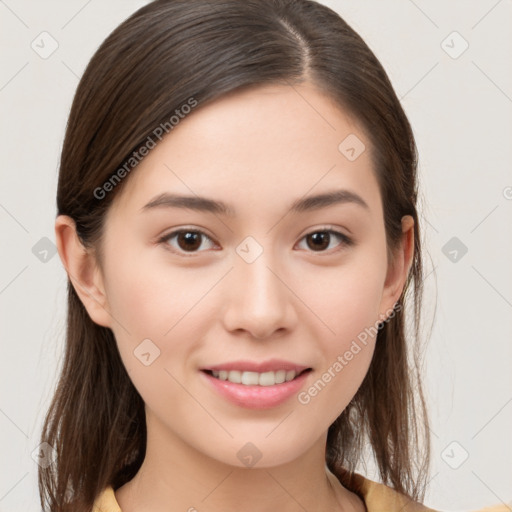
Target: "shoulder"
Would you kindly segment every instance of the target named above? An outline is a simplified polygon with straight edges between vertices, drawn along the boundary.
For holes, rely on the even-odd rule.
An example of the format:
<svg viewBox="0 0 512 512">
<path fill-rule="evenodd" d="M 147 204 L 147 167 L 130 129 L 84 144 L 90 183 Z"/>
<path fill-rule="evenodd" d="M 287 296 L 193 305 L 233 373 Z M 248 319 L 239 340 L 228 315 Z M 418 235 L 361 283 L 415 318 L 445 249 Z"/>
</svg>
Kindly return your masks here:
<svg viewBox="0 0 512 512">
<path fill-rule="evenodd" d="M 383 510 L 387 512 L 443 512 L 443 511 L 430 508 L 420 503 L 414 501 L 390 487 L 384 484 L 373 481 L 357 473 L 348 474 L 350 473 L 341 473 L 339 478 L 341 483 L 350 490 L 360 496 L 364 502 L 368 512 L 379 512 Z M 511 509 L 506 505 L 502 504 L 471 511 L 474 512 L 510 512 Z"/>
<path fill-rule="evenodd" d="M 498 505 L 487 507 L 473 512 L 510 512 L 512 509 L 510 505 L 502 504 Z"/>
<path fill-rule="evenodd" d="M 116 500 L 114 492 L 112 486 L 107 486 L 102 492 L 96 499 L 94 503 L 92 512 L 122 512 Z"/>
<path fill-rule="evenodd" d="M 440 512 L 433 509 L 429 508 L 422 504 L 414 501 L 390 487 L 384 484 L 373 481 L 357 473 L 347 474 L 341 475 L 340 480 L 343 485 L 360 496 L 364 502 L 368 512 L 376 512 L 384 510 L 388 512 Z"/>
</svg>

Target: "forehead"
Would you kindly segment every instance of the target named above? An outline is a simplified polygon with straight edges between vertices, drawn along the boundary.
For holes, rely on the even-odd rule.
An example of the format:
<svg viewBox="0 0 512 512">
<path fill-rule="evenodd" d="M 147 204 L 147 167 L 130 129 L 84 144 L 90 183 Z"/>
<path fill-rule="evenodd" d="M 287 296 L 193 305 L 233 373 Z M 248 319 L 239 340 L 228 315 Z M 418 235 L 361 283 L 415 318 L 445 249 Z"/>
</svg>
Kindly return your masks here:
<svg viewBox="0 0 512 512">
<path fill-rule="evenodd" d="M 158 193 L 171 192 L 221 198 L 233 206 L 234 213 L 238 213 L 237 207 L 263 206 L 272 202 L 289 202 L 305 195 L 310 191 L 317 193 L 337 187 L 357 191 L 378 208 L 380 199 L 370 156 L 370 144 L 357 122 L 329 98 L 309 83 L 291 86 L 271 85 L 228 94 L 209 104 L 197 107 L 180 121 L 132 172 L 121 194 L 115 201 L 117 208 L 141 208 Z"/>
</svg>

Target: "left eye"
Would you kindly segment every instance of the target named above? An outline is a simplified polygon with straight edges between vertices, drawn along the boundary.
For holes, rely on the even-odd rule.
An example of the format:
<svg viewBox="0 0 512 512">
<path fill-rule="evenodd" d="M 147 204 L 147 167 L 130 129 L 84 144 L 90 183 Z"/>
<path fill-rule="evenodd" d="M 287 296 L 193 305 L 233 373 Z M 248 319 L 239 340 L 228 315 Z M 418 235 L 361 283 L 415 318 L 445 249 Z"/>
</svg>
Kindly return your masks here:
<svg viewBox="0 0 512 512">
<path fill-rule="evenodd" d="M 173 252 L 183 252 L 187 253 L 202 252 L 198 250 L 203 244 L 203 238 L 209 241 L 212 247 L 214 244 L 212 240 L 206 233 L 199 230 L 186 229 L 182 229 L 170 233 L 159 239 L 159 243 L 164 243 L 172 248 Z M 326 252 L 326 249 L 332 249 L 331 244 L 333 238 L 337 238 L 339 241 L 338 246 L 349 246 L 353 245 L 353 241 L 348 237 L 342 233 L 331 229 L 324 229 L 311 232 L 302 238 L 301 242 L 304 240 L 309 248 L 314 252 Z M 170 242 L 175 239 L 178 247 Z"/>
<path fill-rule="evenodd" d="M 325 230 L 320 230 L 312 232 L 304 236 L 302 240 L 305 240 L 308 247 L 313 248 L 313 252 L 326 252 L 326 249 L 333 248 L 330 247 L 333 236 L 342 242 L 337 245 L 345 246 L 349 246 L 353 244 L 353 241 L 348 237 L 342 233 L 331 229 L 327 229 Z"/>
</svg>

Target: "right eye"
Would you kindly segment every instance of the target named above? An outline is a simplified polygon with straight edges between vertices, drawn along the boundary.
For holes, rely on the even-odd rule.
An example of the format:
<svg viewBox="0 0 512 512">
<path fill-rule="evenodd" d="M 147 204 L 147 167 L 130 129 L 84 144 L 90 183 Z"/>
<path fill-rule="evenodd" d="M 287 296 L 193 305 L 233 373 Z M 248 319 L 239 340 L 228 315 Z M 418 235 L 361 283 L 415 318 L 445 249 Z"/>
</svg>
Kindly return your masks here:
<svg viewBox="0 0 512 512">
<path fill-rule="evenodd" d="M 179 254 L 203 252 L 198 250 L 203 244 L 204 238 L 213 243 L 212 239 L 207 234 L 200 230 L 192 229 L 182 229 L 176 230 L 161 237 L 158 241 L 158 243 L 162 243 L 167 249 Z M 170 243 L 175 240 L 176 244 Z"/>
</svg>

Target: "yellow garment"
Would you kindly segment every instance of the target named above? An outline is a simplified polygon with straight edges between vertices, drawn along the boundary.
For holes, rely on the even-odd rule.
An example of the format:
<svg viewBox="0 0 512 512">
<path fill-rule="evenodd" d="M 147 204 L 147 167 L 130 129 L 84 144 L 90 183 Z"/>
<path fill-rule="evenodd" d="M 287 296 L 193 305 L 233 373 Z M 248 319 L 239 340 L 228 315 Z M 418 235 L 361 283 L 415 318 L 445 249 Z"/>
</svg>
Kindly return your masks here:
<svg viewBox="0 0 512 512">
<path fill-rule="evenodd" d="M 388 486 L 370 480 L 355 472 L 350 487 L 344 483 L 344 486 L 361 497 L 364 502 L 368 512 L 439 512 L 418 503 L 413 502 Z M 93 508 L 93 512 L 122 512 L 116 500 L 113 488 L 109 485 L 96 500 Z M 510 507 L 503 505 L 498 505 L 491 507 L 474 512 L 510 512 Z"/>
</svg>

